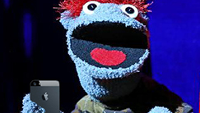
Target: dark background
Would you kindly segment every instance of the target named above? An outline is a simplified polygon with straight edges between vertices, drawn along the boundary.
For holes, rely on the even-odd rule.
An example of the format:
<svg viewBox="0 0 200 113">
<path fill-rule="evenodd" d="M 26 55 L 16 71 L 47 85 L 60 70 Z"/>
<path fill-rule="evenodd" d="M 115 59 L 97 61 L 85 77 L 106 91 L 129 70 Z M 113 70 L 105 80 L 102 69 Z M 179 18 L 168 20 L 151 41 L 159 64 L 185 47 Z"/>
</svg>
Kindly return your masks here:
<svg viewBox="0 0 200 113">
<path fill-rule="evenodd" d="M 23 97 L 25 94 L 29 93 L 29 84 L 31 80 L 36 79 L 60 80 L 61 96 L 61 110 L 67 113 L 71 111 L 74 107 L 76 102 L 85 94 L 79 83 L 74 64 L 69 57 L 67 53 L 65 30 L 56 19 L 60 15 L 52 8 L 58 6 L 59 0 L 0 0 L 0 47 L 2 51 L 0 66 L 1 66 L 0 77 L 1 82 L 0 87 L 1 103 L 0 112 L 4 112 L 8 113 L 13 112 L 18 112 L 22 110 L 21 105 Z M 181 96 L 185 101 L 193 106 L 196 113 L 198 112 L 199 77 L 200 71 L 200 12 L 200 0 L 195 0 L 191 1 L 187 0 L 177 0 L 157 1 L 156 0 L 150 9 L 154 11 L 150 15 L 151 19 L 149 25 L 151 33 L 151 64 L 153 76 L 158 82 L 164 84 L 171 90 Z M 148 74 L 151 74 L 151 71 L 147 70 Z"/>
<path fill-rule="evenodd" d="M 22 110 L 21 105 L 23 97 L 29 92 L 29 85 L 30 81 L 34 79 L 49 80 L 60 80 L 61 98 L 61 109 L 67 113 L 71 112 L 74 108 L 77 101 L 85 94 L 81 87 L 79 83 L 74 64 L 69 57 L 67 53 L 65 31 L 61 24 L 55 19 L 60 16 L 52 7 L 58 6 L 59 0 L 5 0 L 1 2 L 1 19 L 0 23 L 1 31 L 1 40 L 3 40 L 1 44 L 3 49 L 3 59 L 1 75 L 0 74 L 1 80 L 0 87 L 1 101 L 4 105 L 1 107 L 0 112 L 4 112 L 9 113 L 14 112 L 18 112 Z"/>
</svg>

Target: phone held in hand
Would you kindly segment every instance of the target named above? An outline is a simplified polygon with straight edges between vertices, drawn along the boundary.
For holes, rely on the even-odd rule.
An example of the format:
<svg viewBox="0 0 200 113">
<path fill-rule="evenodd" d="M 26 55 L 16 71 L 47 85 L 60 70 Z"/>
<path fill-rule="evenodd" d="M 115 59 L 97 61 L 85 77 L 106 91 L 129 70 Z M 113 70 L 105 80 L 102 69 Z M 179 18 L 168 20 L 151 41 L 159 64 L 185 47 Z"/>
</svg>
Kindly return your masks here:
<svg viewBox="0 0 200 113">
<path fill-rule="evenodd" d="M 59 113 L 60 111 L 60 94 L 59 81 L 53 80 L 33 80 L 32 82 L 31 80 L 30 87 L 30 97 L 31 101 L 32 101 L 39 105 L 40 106 L 45 109 L 45 113 Z"/>
</svg>

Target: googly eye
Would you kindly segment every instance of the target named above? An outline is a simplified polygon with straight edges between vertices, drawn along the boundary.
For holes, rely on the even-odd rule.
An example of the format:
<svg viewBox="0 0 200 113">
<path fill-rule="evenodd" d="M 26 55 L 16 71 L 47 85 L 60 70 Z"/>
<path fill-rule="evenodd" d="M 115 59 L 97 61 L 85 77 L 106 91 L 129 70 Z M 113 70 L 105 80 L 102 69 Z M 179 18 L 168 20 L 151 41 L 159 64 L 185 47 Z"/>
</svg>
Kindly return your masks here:
<svg viewBox="0 0 200 113">
<path fill-rule="evenodd" d="M 129 16 L 131 18 L 136 18 L 138 16 L 139 12 L 137 8 L 135 6 L 127 4 L 128 5 L 123 5 L 121 8 L 122 12 Z"/>
<path fill-rule="evenodd" d="M 87 14 L 91 14 L 90 15 L 94 13 L 94 10 L 101 4 L 99 2 L 95 1 L 91 1 L 87 2 L 83 7 L 83 11 Z"/>
</svg>

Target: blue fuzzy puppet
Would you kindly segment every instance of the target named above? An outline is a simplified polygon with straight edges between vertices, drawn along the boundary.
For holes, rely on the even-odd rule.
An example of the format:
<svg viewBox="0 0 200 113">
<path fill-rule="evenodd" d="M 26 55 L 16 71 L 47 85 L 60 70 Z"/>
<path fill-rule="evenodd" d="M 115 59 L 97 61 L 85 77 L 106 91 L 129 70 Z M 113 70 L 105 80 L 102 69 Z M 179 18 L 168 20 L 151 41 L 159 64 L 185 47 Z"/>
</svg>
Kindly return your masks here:
<svg viewBox="0 0 200 113">
<path fill-rule="evenodd" d="M 64 0 L 60 5 L 60 12 L 62 10 L 60 21 L 67 31 L 66 37 L 67 37 L 68 52 L 75 64 L 80 82 L 83 88 L 88 95 L 82 98 L 77 104 L 75 110 L 71 113 L 192 113 L 192 108 L 186 104 L 175 94 L 171 92 L 164 86 L 157 83 L 149 77 L 142 74 L 141 70 L 150 53 L 149 48 L 149 32 L 147 26 L 148 21 L 147 12 L 151 12 L 147 8 L 150 4 L 143 0 L 97 0 L 93 1 L 89 0 Z M 45 111 L 35 103 L 30 101 L 29 95 L 26 95 L 23 101 L 23 113 L 35 112 L 38 113 L 42 113 Z"/>
</svg>

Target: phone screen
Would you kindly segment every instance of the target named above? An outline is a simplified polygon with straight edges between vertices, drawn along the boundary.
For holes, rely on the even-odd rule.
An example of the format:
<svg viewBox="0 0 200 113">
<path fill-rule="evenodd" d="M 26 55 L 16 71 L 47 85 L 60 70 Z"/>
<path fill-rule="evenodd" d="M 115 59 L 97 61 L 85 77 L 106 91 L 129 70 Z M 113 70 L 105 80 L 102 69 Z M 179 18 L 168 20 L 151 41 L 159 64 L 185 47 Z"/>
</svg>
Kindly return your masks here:
<svg viewBox="0 0 200 113">
<path fill-rule="evenodd" d="M 30 84 L 30 97 L 31 101 L 35 102 L 37 104 L 43 108 L 45 109 L 45 113 L 59 113 L 60 111 L 60 101 L 59 103 L 60 98 L 59 83 L 58 81 L 41 80 L 33 80 Z"/>
</svg>

